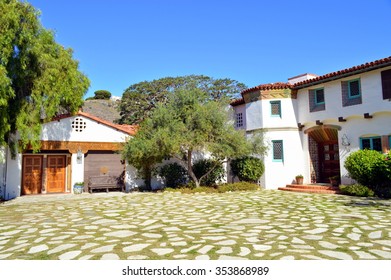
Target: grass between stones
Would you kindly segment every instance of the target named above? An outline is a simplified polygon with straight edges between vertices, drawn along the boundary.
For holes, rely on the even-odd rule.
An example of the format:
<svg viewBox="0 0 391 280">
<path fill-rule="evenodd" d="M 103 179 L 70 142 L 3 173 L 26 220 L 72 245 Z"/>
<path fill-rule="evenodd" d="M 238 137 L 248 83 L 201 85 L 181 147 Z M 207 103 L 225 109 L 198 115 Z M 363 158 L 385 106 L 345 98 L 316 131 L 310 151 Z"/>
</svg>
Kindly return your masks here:
<svg viewBox="0 0 391 280">
<path fill-rule="evenodd" d="M 251 259 L 303 259 L 391 259 L 391 201 L 376 199 L 358 198 L 338 195 L 300 194 L 269 190 L 247 192 L 182 194 L 176 192 L 168 193 L 137 193 L 125 194 L 121 193 L 50 196 L 22 197 L 0 205 L 0 259 L 89 259 L 93 260 L 106 259 Z"/>
</svg>

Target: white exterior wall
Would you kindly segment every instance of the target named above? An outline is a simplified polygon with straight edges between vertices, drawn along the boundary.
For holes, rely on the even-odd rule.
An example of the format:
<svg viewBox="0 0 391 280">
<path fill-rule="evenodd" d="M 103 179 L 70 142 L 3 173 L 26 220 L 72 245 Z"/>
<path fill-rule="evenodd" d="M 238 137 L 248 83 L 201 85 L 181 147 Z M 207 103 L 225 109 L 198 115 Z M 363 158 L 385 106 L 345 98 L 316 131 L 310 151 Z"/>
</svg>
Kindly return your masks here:
<svg viewBox="0 0 391 280">
<path fill-rule="evenodd" d="M 41 140 L 50 141 L 69 141 L 92 142 L 124 142 L 131 136 L 121 131 L 117 131 L 116 129 L 100 123 L 83 116 L 74 116 L 72 117 L 66 118 L 44 124 L 42 129 Z M 77 154 L 72 154 L 72 166 L 71 187 L 77 182 L 84 182 L 84 154 L 82 157 L 82 162 L 78 164 L 77 158 Z M 76 131 L 72 128 L 72 123 L 77 118 L 82 119 L 87 127 L 80 132 Z M 126 178 L 130 176 L 125 176 L 125 181 L 125 185 L 129 185 Z"/>
<path fill-rule="evenodd" d="M 298 132 L 297 123 L 297 99 L 283 98 L 281 99 L 264 99 L 234 107 L 235 112 L 241 112 L 245 107 L 246 123 L 246 130 L 251 136 L 251 132 L 261 129 L 265 130 L 265 143 L 269 148 L 268 153 L 264 158 L 265 172 L 260 181 L 261 186 L 268 189 L 276 189 L 292 182 L 297 174 L 305 174 L 303 153 L 297 154 L 297 151 L 303 151 L 301 136 Z M 283 140 L 284 162 L 279 162 L 273 161 L 272 140 Z M 271 116 L 271 102 L 274 101 L 281 101 L 281 117 Z"/>
<path fill-rule="evenodd" d="M 68 141 L 91 142 L 126 142 L 130 136 L 126 133 L 83 116 L 75 116 L 43 124 L 41 136 L 41 140 L 48 141 Z M 8 153 L 7 168 L 0 163 L 0 196 L 4 196 L 8 200 L 20 196 L 21 192 L 22 170 L 22 154 L 18 154 L 15 159 L 10 159 L 10 153 Z M 84 182 L 84 154 L 82 157 L 82 161 L 80 164 L 77 159 L 77 154 L 72 154 L 71 162 L 72 166 L 71 183 L 70 189 L 74 192 L 72 186 L 77 182 Z M 75 131 L 72 127 L 72 122 L 77 118 L 82 119 L 85 123 L 86 127 L 80 132 Z M 126 174 L 125 179 L 125 185 L 129 186 L 132 182 L 130 178 L 130 174 Z M 6 178 L 1 174 L 6 173 Z M 7 186 L 4 188 L 4 183 Z"/>
<path fill-rule="evenodd" d="M 361 117 L 355 117 L 350 119 L 343 125 L 339 135 L 340 159 L 340 164 L 342 184 L 349 184 L 353 181 L 348 177 L 348 173 L 344 166 L 344 162 L 347 156 L 351 153 L 360 149 L 360 137 L 366 137 L 387 135 L 391 136 L 391 111 L 387 112 L 375 113 L 372 119 L 364 119 Z M 344 147 L 341 143 L 341 137 L 345 134 L 350 142 L 350 146 Z"/>
<path fill-rule="evenodd" d="M 125 142 L 129 135 L 121 131 L 116 131 L 115 128 L 109 127 L 107 125 L 98 123 L 98 122 L 82 116 L 72 116 L 74 117 L 65 118 L 58 121 L 54 121 L 44 124 L 42 129 L 41 140 L 50 141 L 70 141 L 93 142 Z M 86 123 L 86 127 L 82 132 L 77 132 L 72 129 L 72 122 L 77 118 L 82 118 Z"/>
<path fill-rule="evenodd" d="M 298 122 L 305 124 L 315 123 L 316 120 L 320 120 L 326 123 L 329 121 L 334 121 L 340 117 L 348 118 L 354 116 L 358 116 L 363 117 L 363 113 L 369 113 L 389 111 L 391 110 L 391 102 L 388 100 L 383 100 L 382 93 L 382 88 L 380 72 L 388 68 L 380 69 L 358 75 L 351 76 L 333 81 L 312 86 L 304 89 L 300 89 L 298 93 Z M 362 104 L 343 107 L 342 104 L 342 98 L 341 81 L 348 81 L 360 78 L 362 100 Z M 324 88 L 325 106 L 325 110 L 317 112 L 309 112 L 309 95 L 308 93 L 310 89 L 316 89 L 319 88 Z"/>
<path fill-rule="evenodd" d="M 245 104 L 243 104 L 234 107 L 234 125 L 237 125 L 235 124 L 236 118 L 236 114 L 242 113 L 243 121 L 243 126 L 241 127 L 235 127 L 238 129 L 242 129 L 246 130 L 247 125 L 246 114 L 246 108 Z"/>
<path fill-rule="evenodd" d="M 265 172 L 261 181 L 262 186 L 268 189 L 276 189 L 279 187 L 284 187 L 285 185 L 293 182 L 296 175 L 303 174 L 306 180 L 308 177 L 308 173 L 306 178 L 304 170 L 304 160 L 302 143 L 299 132 L 294 130 L 289 131 L 277 130 L 271 131 L 269 130 L 265 135 L 266 142 L 270 148 L 264 159 L 265 168 Z M 283 140 L 283 161 L 281 162 L 273 160 L 272 140 Z"/>
<path fill-rule="evenodd" d="M 17 154 L 15 159 L 11 159 L 11 153 L 8 153 L 7 161 L 6 176 L 7 176 L 6 180 L 5 199 L 8 200 L 20 196 L 21 190 L 21 176 L 22 170 L 21 172 L 22 164 L 22 156 L 21 154 Z"/>
<path fill-rule="evenodd" d="M 6 154 L 6 148 L 4 147 L 0 147 L 0 198 L 5 198 L 5 192 L 6 174 L 6 158 L 5 160 Z"/>
<path fill-rule="evenodd" d="M 341 126 L 341 130 L 338 133 L 340 165 L 341 184 L 349 184 L 353 182 L 349 177 L 344 165 L 344 161 L 350 153 L 360 149 L 360 137 L 391 135 L 391 102 L 383 99 L 382 93 L 381 72 L 391 67 L 380 69 L 316 85 L 303 89 L 299 90 L 298 95 L 298 122 L 305 125 L 303 131 L 314 126 L 317 119 L 325 124 Z M 350 106 L 342 106 L 342 96 L 341 81 L 347 81 L 360 78 L 362 103 Z M 309 89 L 324 88 L 325 106 L 325 110 L 317 112 L 309 112 Z M 308 135 L 304 135 L 303 140 L 303 145 L 304 157 L 307 157 L 308 151 Z M 350 145 L 346 147 L 342 145 L 341 139 L 345 134 L 349 140 Z M 307 176 L 309 176 L 309 159 L 304 161 Z M 368 113 L 374 117 L 371 119 L 364 119 L 364 113 Z M 345 122 L 338 122 L 338 116 L 348 120 Z"/>
<path fill-rule="evenodd" d="M 73 193 L 73 187 L 75 183 L 80 182 L 84 182 L 84 154 L 82 157 L 80 163 L 77 159 L 77 154 L 72 154 L 71 159 L 72 170 L 71 177 L 71 189 Z"/>
</svg>

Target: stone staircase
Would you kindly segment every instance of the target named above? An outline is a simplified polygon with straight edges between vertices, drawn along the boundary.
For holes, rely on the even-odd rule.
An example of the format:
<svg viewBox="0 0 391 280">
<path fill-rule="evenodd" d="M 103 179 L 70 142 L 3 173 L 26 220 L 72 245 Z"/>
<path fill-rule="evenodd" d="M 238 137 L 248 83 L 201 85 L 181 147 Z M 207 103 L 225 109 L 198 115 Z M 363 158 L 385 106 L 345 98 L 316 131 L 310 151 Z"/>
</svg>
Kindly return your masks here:
<svg viewBox="0 0 391 280">
<path fill-rule="evenodd" d="M 301 185 L 295 184 L 289 184 L 285 186 L 287 187 L 281 187 L 277 190 L 296 192 L 312 193 L 329 194 L 339 194 L 341 193 L 338 187 L 333 186 L 330 184 L 305 184 Z"/>
</svg>

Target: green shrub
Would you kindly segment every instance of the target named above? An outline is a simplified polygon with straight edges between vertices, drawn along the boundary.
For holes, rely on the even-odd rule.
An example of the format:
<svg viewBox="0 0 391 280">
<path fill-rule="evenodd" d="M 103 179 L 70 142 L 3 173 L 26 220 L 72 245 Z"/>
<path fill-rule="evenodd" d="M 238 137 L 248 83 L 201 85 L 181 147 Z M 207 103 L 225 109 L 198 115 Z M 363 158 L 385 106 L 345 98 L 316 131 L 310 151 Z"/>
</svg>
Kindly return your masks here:
<svg viewBox="0 0 391 280">
<path fill-rule="evenodd" d="M 349 173 L 350 177 L 355 180 L 360 184 L 366 186 L 375 192 L 378 197 L 391 198 L 391 154 L 385 155 L 377 151 L 371 150 L 360 150 L 355 152 L 354 152 L 348 156 L 345 162 L 345 167 Z"/>
<path fill-rule="evenodd" d="M 159 169 L 158 174 L 164 179 L 165 183 L 165 187 L 172 188 L 176 188 L 179 186 L 184 185 L 187 181 L 187 172 L 183 167 L 176 163 L 171 163 L 163 166 Z"/>
<path fill-rule="evenodd" d="M 244 157 L 232 160 L 230 166 L 231 164 L 231 169 L 234 175 L 238 177 L 240 181 L 252 182 L 256 182 L 263 174 L 264 172 L 264 165 L 261 159 L 255 157 L 251 157 L 247 156 L 249 157 Z"/>
<path fill-rule="evenodd" d="M 377 183 L 378 170 L 376 170 L 377 163 L 383 160 L 383 156 L 379 151 L 370 150 L 364 149 L 366 150 L 359 150 L 350 154 L 345 161 L 345 167 L 349 173 L 351 178 L 355 180 L 359 183 L 366 186 L 374 185 L 378 184 Z"/>
<path fill-rule="evenodd" d="M 344 194 L 354 196 L 366 197 L 370 197 L 374 196 L 374 191 L 367 187 L 360 184 L 354 184 L 350 185 L 340 185 L 339 187 L 343 195 Z"/>
<path fill-rule="evenodd" d="M 238 182 L 236 183 L 232 183 L 219 185 L 217 189 L 219 193 L 234 191 L 253 191 L 258 190 L 261 188 L 256 184 L 248 182 Z"/>
<path fill-rule="evenodd" d="M 214 161 L 216 160 L 210 159 L 203 159 L 198 161 L 193 164 L 193 171 L 196 176 L 198 179 L 202 177 L 205 174 L 212 168 L 215 168 L 208 175 L 201 180 L 200 184 L 204 186 L 215 186 L 217 182 L 223 179 L 225 171 L 224 170 L 221 163 Z"/>
</svg>

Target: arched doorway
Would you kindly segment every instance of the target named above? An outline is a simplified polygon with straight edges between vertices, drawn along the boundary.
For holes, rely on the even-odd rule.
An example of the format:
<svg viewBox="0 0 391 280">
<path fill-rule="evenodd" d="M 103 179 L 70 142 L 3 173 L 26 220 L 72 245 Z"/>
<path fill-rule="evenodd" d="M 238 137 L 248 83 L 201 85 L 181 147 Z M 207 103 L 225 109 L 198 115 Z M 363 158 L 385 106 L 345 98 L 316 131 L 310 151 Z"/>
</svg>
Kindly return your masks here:
<svg viewBox="0 0 391 280">
<path fill-rule="evenodd" d="M 340 176 L 340 163 L 339 156 L 338 133 L 341 127 L 334 125 L 322 125 L 307 129 L 304 133 L 308 134 L 309 147 L 311 182 L 314 183 L 329 183 L 330 181 L 329 177 Z"/>
</svg>

